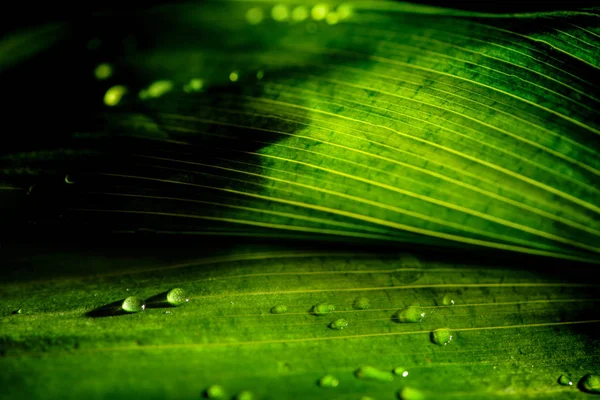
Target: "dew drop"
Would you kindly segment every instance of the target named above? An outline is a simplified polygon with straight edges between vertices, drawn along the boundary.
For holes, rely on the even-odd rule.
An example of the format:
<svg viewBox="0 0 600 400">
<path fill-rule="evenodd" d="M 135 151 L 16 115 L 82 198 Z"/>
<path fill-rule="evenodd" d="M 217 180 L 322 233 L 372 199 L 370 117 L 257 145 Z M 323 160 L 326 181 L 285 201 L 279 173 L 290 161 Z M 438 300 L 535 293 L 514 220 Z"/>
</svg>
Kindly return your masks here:
<svg viewBox="0 0 600 400">
<path fill-rule="evenodd" d="M 137 297 L 131 296 L 125 299 L 122 304 L 121 308 L 126 312 L 130 313 L 134 313 L 142 311 L 145 309 L 145 301 Z"/>
<path fill-rule="evenodd" d="M 388 371 L 383 371 L 371 366 L 362 366 L 355 371 L 355 376 L 359 379 L 373 380 L 382 381 L 386 382 L 393 381 L 394 378 L 392 373 Z"/>
<path fill-rule="evenodd" d="M 271 17 L 276 21 L 281 22 L 287 20 L 289 17 L 289 11 L 288 7 L 284 4 L 278 4 L 273 7 L 271 11 Z"/>
<path fill-rule="evenodd" d="M 118 105 L 124 95 L 127 94 L 128 90 L 125 86 L 121 85 L 115 85 L 107 90 L 104 96 L 104 104 L 108 106 L 114 106 Z"/>
<path fill-rule="evenodd" d="M 316 21 L 320 21 L 326 18 L 326 16 L 329 10 L 329 6 L 326 4 L 316 4 L 311 10 L 311 17 Z"/>
<path fill-rule="evenodd" d="M 12 314 L 23 314 L 23 310 L 21 309 L 20 309 L 13 311 Z"/>
<path fill-rule="evenodd" d="M 584 376 L 581 381 L 581 388 L 585 391 L 591 393 L 600 393 L 600 375 L 591 373 Z"/>
<path fill-rule="evenodd" d="M 339 380 L 335 377 L 329 374 L 324 376 L 319 379 L 318 383 L 320 387 L 328 387 L 333 388 L 338 386 L 339 384 Z"/>
<path fill-rule="evenodd" d="M 446 345 L 452 341 L 453 339 L 452 333 L 449 328 L 441 328 L 434 330 L 431 334 L 431 339 L 433 343 L 440 345 Z"/>
<path fill-rule="evenodd" d="M 405 387 L 398 392 L 398 398 L 401 400 L 423 400 L 425 399 L 425 395 L 420 390 L 413 388 L 409 387 Z"/>
<path fill-rule="evenodd" d="M 327 303 L 326 302 L 322 302 L 317 304 L 312 307 L 311 312 L 312 314 L 317 315 L 326 315 L 330 313 L 335 310 L 335 306 Z"/>
<path fill-rule="evenodd" d="M 94 74 L 97 80 L 105 80 L 109 78 L 113 75 L 113 69 L 110 63 L 102 63 L 98 65 L 97 65 L 95 69 L 94 70 Z"/>
<path fill-rule="evenodd" d="M 235 397 L 236 400 L 253 400 L 254 396 L 253 393 L 247 390 L 242 390 L 244 391 L 239 392 Z"/>
<path fill-rule="evenodd" d="M 442 300 L 442 304 L 447 306 L 456 304 L 455 303 L 454 301 L 449 295 L 445 295 Z"/>
<path fill-rule="evenodd" d="M 172 90 L 174 86 L 172 81 L 168 80 L 160 80 L 153 82 L 147 89 L 139 91 L 139 96 L 141 99 L 156 98 L 160 97 L 165 94 Z"/>
<path fill-rule="evenodd" d="M 191 79 L 188 83 L 183 86 L 183 90 L 187 93 L 198 92 L 202 90 L 204 86 L 204 82 L 203 80 L 198 78 L 193 78 L 195 79 Z"/>
<path fill-rule="evenodd" d="M 229 74 L 229 78 L 231 82 L 235 82 L 238 81 L 239 77 L 239 72 L 237 71 L 233 71 Z"/>
<path fill-rule="evenodd" d="M 336 330 L 342 330 L 348 326 L 348 322 L 345 319 L 341 318 L 333 321 L 329 324 L 329 328 Z"/>
<path fill-rule="evenodd" d="M 254 7 L 247 10 L 246 15 L 246 19 L 249 24 L 253 25 L 257 25 L 261 23 L 264 17 L 264 14 L 262 9 L 258 7 Z"/>
<path fill-rule="evenodd" d="M 357 297 L 354 302 L 353 304 L 353 308 L 356 309 L 363 310 L 365 309 L 369 309 L 371 305 L 369 299 L 365 297 Z"/>
<path fill-rule="evenodd" d="M 288 310 L 287 306 L 285 305 L 277 305 L 273 307 L 272 307 L 270 311 L 273 314 L 283 314 L 287 312 Z"/>
<path fill-rule="evenodd" d="M 307 19 L 309 15 L 309 11 L 307 7 L 301 5 L 296 7 L 292 10 L 291 16 L 292 20 L 296 22 L 300 22 L 305 20 Z"/>
<path fill-rule="evenodd" d="M 405 368 L 401 367 L 395 367 L 392 371 L 394 375 L 405 377 L 407 377 L 409 373 Z"/>
<path fill-rule="evenodd" d="M 189 298 L 186 297 L 186 293 L 184 289 L 180 288 L 174 288 L 167 293 L 167 302 L 172 305 L 175 306 L 179 306 L 188 302 L 189 302 Z"/>
<path fill-rule="evenodd" d="M 398 322 L 405 323 L 414 323 L 421 322 L 425 316 L 425 313 L 421 307 L 415 306 L 409 306 L 405 308 L 396 312 L 394 316 L 394 320 Z"/>
<path fill-rule="evenodd" d="M 222 386 L 218 385 L 212 385 L 206 389 L 205 394 L 207 398 L 212 399 L 221 399 L 225 397 L 225 392 Z"/>
<path fill-rule="evenodd" d="M 567 386 L 572 386 L 573 384 L 573 383 L 569 376 L 563 374 L 559 377 L 558 382 L 560 385 Z"/>
</svg>

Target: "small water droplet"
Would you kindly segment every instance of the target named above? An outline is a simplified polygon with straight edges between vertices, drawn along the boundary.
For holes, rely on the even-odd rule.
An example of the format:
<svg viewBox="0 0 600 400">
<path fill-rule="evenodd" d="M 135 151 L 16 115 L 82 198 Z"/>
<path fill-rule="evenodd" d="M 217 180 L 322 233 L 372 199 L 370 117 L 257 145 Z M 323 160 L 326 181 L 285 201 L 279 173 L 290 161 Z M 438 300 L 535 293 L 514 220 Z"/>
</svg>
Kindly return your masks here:
<svg viewBox="0 0 600 400">
<path fill-rule="evenodd" d="M 381 381 L 393 381 L 393 376 L 392 372 L 380 370 L 374 367 L 370 366 L 362 366 L 355 371 L 355 376 L 360 379 L 374 380 Z"/>
<path fill-rule="evenodd" d="M 235 82 L 238 81 L 239 77 L 239 72 L 237 71 L 233 71 L 229 74 L 229 78 L 231 82 Z"/>
<path fill-rule="evenodd" d="M 296 22 L 300 22 L 303 21 L 307 19 L 309 15 L 309 11 L 307 7 L 305 6 L 299 5 L 292 10 L 291 16 L 292 20 Z"/>
<path fill-rule="evenodd" d="M 206 389 L 205 394 L 207 398 L 212 399 L 221 399 L 225 397 L 225 392 L 222 386 L 218 385 L 212 385 Z"/>
<path fill-rule="evenodd" d="M 258 7 L 255 7 L 248 9 L 246 13 L 246 19 L 249 24 L 253 25 L 257 25 L 261 23 L 264 18 L 264 13 L 262 9 Z"/>
<path fill-rule="evenodd" d="M 339 384 L 339 380 L 335 377 L 331 375 L 327 374 L 320 378 L 318 382 L 319 386 L 324 387 L 328 387 L 333 388 L 338 386 Z"/>
<path fill-rule="evenodd" d="M 186 297 L 186 293 L 184 289 L 180 288 L 174 288 L 167 293 L 167 302 L 172 305 L 175 306 L 179 306 L 188 302 L 189 302 L 189 298 Z"/>
<path fill-rule="evenodd" d="M 122 309 L 126 312 L 130 313 L 134 313 L 142 311 L 145 309 L 145 304 L 144 300 L 134 296 L 130 296 L 125 299 L 122 304 Z"/>
<path fill-rule="evenodd" d="M 311 10 L 311 17 L 316 21 L 320 21 L 326 18 L 326 16 L 329 10 L 329 6 L 326 4 L 316 4 Z"/>
<path fill-rule="evenodd" d="M 20 309 L 13 311 L 12 314 L 23 314 L 23 310 L 21 309 Z"/>
<path fill-rule="evenodd" d="M 159 80 L 154 82 L 146 89 L 140 91 L 139 94 L 140 99 L 156 98 L 160 97 L 165 94 L 172 90 L 174 86 L 172 81 L 168 80 Z"/>
<path fill-rule="evenodd" d="M 455 303 L 454 301 L 449 295 L 445 295 L 442 300 L 442 304 L 447 306 L 456 304 Z"/>
<path fill-rule="evenodd" d="M 128 91 L 127 87 L 120 85 L 115 85 L 107 90 L 104 96 L 104 104 L 107 106 L 114 106 L 118 105 L 122 98 L 122 97 L 126 95 Z"/>
<path fill-rule="evenodd" d="M 450 329 L 448 328 L 441 328 L 434 330 L 431 334 L 431 339 L 433 343 L 440 345 L 446 345 L 452 341 L 453 339 L 452 333 Z"/>
<path fill-rule="evenodd" d="M 394 316 L 394 320 L 398 322 L 405 323 L 414 323 L 421 322 L 425 316 L 425 313 L 421 307 L 417 306 L 409 306 L 405 308 L 396 312 Z"/>
<path fill-rule="evenodd" d="M 564 374 L 560 376 L 558 380 L 558 383 L 564 386 L 572 386 L 573 384 L 573 383 L 569 376 Z"/>
<path fill-rule="evenodd" d="M 242 390 L 244 391 L 239 392 L 235 397 L 236 400 L 253 400 L 254 396 L 253 393 L 247 390 Z"/>
<path fill-rule="evenodd" d="M 348 326 L 348 322 L 345 319 L 341 318 L 333 321 L 329 324 L 329 328 L 336 330 L 342 330 Z"/>
<path fill-rule="evenodd" d="M 600 375 L 591 373 L 586 375 L 582 378 L 580 386 L 583 390 L 590 393 L 600 393 Z"/>
<path fill-rule="evenodd" d="M 274 20 L 279 22 L 287 20 L 289 17 L 289 11 L 288 7 L 284 4 L 278 4 L 273 7 L 271 11 L 271 16 Z"/>
<path fill-rule="evenodd" d="M 187 93 L 198 92 L 202 90 L 204 86 L 204 82 L 202 79 L 198 78 L 192 78 L 188 83 L 183 86 L 183 90 Z"/>
<path fill-rule="evenodd" d="M 171 311 L 165 311 L 164 314 L 171 314 Z"/>
<path fill-rule="evenodd" d="M 401 367 L 396 367 L 391 371 L 395 374 L 394 375 L 405 377 L 408 376 L 409 373 L 405 368 Z"/>
<path fill-rule="evenodd" d="M 94 70 L 94 74 L 97 80 L 105 80 L 109 78 L 113 75 L 113 69 L 110 63 L 102 63 L 98 65 L 97 65 L 95 69 Z"/>
<path fill-rule="evenodd" d="M 287 312 L 288 310 L 287 306 L 283 305 L 277 305 L 273 307 L 272 307 L 270 311 L 273 314 L 282 314 Z"/>
<path fill-rule="evenodd" d="M 370 308 L 370 301 L 368 298 L 364 297 L 357 297 L 354 302 L 353 304 L 353 308 L 361 310 L 368 309 Z"/>
<path fill-rule="evenodd" d="M 398 398 L 402 400 L 423 400 L 425 399 L 425 395 L 420 390 L 413 388 L 409 387 L 405 387 L 398 392 Z"/>
<path fill-rule="evenodd" d="M 327 303 L 326 302 L 322 302 L 317 304 L 312 307 L 311 312 L 312 314 L 317 315 L 326 315 L 330 313 L 335 310 L 335 306 Z"/>
</svg>

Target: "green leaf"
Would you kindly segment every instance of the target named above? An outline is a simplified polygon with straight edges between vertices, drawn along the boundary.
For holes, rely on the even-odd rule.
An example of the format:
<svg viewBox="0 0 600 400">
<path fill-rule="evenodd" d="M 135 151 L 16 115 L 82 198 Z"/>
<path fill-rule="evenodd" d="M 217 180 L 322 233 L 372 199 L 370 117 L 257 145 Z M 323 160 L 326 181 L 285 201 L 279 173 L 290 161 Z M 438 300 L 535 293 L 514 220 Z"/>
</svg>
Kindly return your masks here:
<svg viewBox="0 0 600 400">
<path fill-rule="evenodd" d="M 166 5 L 126 15 L 103 14 L 58 26 L 70 39 L 53 42 L 41 29 L 3 40 L 2 47 L 29 36 L 36 46 L 0 59 L 0 80 L 12 96 L 5 126 L 19 127 L 21 134 L 4 138 L 0 170 L 0 209 L 10 236 L 2 289 L 0 381 L 10 398 L 122 397 L 197 398 L 212 385 L 221 385 L 228 398 L 395 398 L 584 398 L 579 380 L 587 373 L 599 373 L 597 283 L 593 273 L 600 260 L 600 139 L 600 16 L 597 9 L 524 14 L 488 14 L 393 2 L 312 3 L 229 1 Z M 192 300 L 178 308 L 151 308 L 152 302 L 172 288 L 184 288 Z M 145 312 L 121 315 L 123 300 L 131 296 L 148 300 Z M 394 381 L 384 382 L 396 367 Z"/>
</svg>

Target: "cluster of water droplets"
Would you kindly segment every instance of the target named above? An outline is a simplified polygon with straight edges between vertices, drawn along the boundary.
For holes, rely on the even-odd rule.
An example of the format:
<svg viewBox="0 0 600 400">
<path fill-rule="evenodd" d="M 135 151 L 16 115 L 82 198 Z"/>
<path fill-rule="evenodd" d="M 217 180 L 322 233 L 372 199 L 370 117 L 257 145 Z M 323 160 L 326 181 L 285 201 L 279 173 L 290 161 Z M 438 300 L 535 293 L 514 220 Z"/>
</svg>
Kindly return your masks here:
<svg viewBox="0 0 600 400">
<path fill-rule="evenodd" d="M 317 4 L 311 7 L 304 5 L 299 5 L 293 6 L 286 3 L 281 3 L 275 5 L 269 9 L 265 9 L 261 7 L 253 7 L 248 9 L 245 16 L 247 22 L 251 25 L 258 25 L 270 17 L 273 21 L 280 22 L 285 22 L 298 23 L 306 21 L 311 21 L 307 26 L 307 30 L 312 31 L 308 26 L 313 27 L 315 22 L 322 21 L 330 25 L 334 25 L 351 17 L 353 12 L 353 7 L 349 4 L 341 4 L 334 8 L 330 4 L 322 3 Z"/>
</svg>

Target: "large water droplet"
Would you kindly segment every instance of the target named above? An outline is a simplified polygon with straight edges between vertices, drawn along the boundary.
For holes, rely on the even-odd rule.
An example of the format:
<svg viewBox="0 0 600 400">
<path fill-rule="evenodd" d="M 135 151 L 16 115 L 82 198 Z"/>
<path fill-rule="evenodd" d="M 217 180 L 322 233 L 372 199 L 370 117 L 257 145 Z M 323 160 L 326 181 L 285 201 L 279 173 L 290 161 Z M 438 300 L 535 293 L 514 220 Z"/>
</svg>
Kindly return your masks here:
<svg viewBox="0 0 600 400">
<path fill-rule="evenodd" d="M 355 376 L 360 379 L 374 380 L 381 381 L 387 381 L 385 382 L 393 381 L 394 378 L 392 373 L 388 371 L 383 371 L 371 366 L 362 366 L 355 371 Z"/>
<path fill-rule="evenodd" d="M 239 72 L 237 71 L 233 71 L 229 74 L 229 78 L 231 82 L 237 82 L 239 78 Z"/>
<path fill-rule="evenodd" d="M 126 298 L 123 302 L 121 308 L 122 306 L 123 311 L 130 313 L 134 313 L 143 311 L 145 308 L 145 304 L 144 300 L 134 296 L 131 296 Z"/>
<path fill-rule="evenodd" d="M 277 306 L 272 307 L 270 311 L 273 314 L 282 314 L 287 312 L 288 310 L 287 306 L 285 305 L 275 305 Z"/>
<path fill-rule="evenodd" d="M 445 295 L 442 300 L 442 304 L 446 306 L 454 305 L 455 303 L 455 302 L 450 295 Z"/>
<path fill-rule="evenodd" d="M 405 323 L 414 323 L 421 322 L 425 316 L 425 313 L 421 307 L 417 306 L 409 306 L 399 311 L 394 315 L 394 319 L 398 322 Z"/>
<path fill-rule="evenodd" d="M 337 330 L 341 330 L 347 327 L 348 326 L 348 322 L 345 319 L 341 318 L 331 322 L 329 326 L 332 329 Z"/>
<path fill-rule="evenodd" d="M 370 308 L 370 301 L 368 298 L 364 297 L 357 297 L 354 302 L 353 304 L 353 308 L 361 310 L 368 309 Z"/>
<path fill-rule="evenodd" d="M 335 310 L 335 306 L 327 303 L 326 302 L 322 302 L 317 304 L 312 307 L 311 312 L 312 314 L 317 315 L 326 315 L 330 313 Z"/>
<path fill-rule="evenodd" d="M 311 16 L 314 20 L 319 21 L 325 19 L 326 16 L 329 10 L 329 6 L 326 4 L 317 4 L 312 8 L 311 12 Z"/>
<path fill-rule="evenodd" d="M 318 382 L 319 386 L 324 387 L 328 387 L 333 388 L 338 386 L 339 384 L 339 380 L 335 377 L 331 375 L 328 374 L 320 378 Z"/>
<path fill-rule="evenodd" d="M 582 379 L 580 384 L 582 389 L 587 392 L 592 393 L 600 393 L 600 375 L 591 373 L 586 375 L 585 375 Z"/>
<path fill-rule="evenodd" d="M 425 395 L 419 390 L 414 388 L 408 387 L 404 387 L 406 388 L 401 389 L 398 394 L 399 399 L 404 400 L 423 400 L 425 399 Z"/>
<path fill-rule="evenodd" d="M 114 106 L 118 105 L 122 98 L 128 91 L 127 87 L 120 85 L 115 85 L 107 90 L 104 96 L 104 104 L 108 106 Z"/>
<path fill-rule="evenodd" d="M 398 376 L 407 377 L 409 373 L 405 368 L 401 367 L 395 367 L 392 372 L 396 375 Z"/>
<path fill-rule="evenodd" d="M 253 393 L 247 390 L 242 390 L 244 391 L 239 392 L 235 397 L 236 400 L 253 400 L 254 396 Z"/>
<path fill-rule="evenodd" d="M 560 376 L 558 380 L 558 383 L 564 386 L 572 386 L 573 384 L 573 383 L 569 376 L 564 374 Z"/>
<path fill-rule="evenodd" d="M 172 305 L 174 306 L 178 306 L 186 303 L 189 302 L 189 298 L 187 298 L 185 290 L 181 288 L 174 288 L 167 293 L 167 302 Z"/>
<path fill-rule="evenodd" d="M 218 385 L 212 385 L 206 389 L 205 394 L 207 398 L 212 399 L 220 399 L 225 398 L 225 392 L 222 386 Z"/>
<path fill-rule="evenodd" d="M 431 334 L 431 339 L 433 343 L 440 345 L 446 345 L 453 340 L 452 331 L 448 328 L 441 328 L 434 330 Z"/>
</svg>

